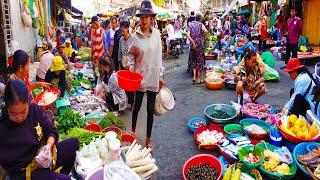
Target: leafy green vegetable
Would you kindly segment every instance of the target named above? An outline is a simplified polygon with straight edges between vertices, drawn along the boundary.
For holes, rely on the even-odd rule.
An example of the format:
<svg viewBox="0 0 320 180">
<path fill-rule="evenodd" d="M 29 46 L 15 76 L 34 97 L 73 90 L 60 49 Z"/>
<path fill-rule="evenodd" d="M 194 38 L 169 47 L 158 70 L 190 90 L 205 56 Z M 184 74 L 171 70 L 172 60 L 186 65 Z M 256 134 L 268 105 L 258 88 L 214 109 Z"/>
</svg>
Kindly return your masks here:
<svg viewBox="0 0 320 180">
<path fill-rule="evenodd" d="M 100 120 L 99 125 L 103 128 L 109 127 L 113 125 L 114 125 L 119 128 L 121 129 L 125 129 L 125 122 L 122 118 L 118 117 L 114 114 L 111 112 L 108 113 Z"/>
<path fill-rule="evenodd" d="M 69 138 L 77 138 L 79 140 L 81 148 L 83 144 L 89 144 L 93 139 L 94 138 L 98 138 L 99 136 L 101 137 L 105 135 L 104 133 L 100 133 L 86 130 L 81 128 L 72 128 L 65 134 L 60 135 L 61 140 L 63 140 Z"/>
<path fill-rule="evenodd" d="M 32 91 L 33 96 L 36 97 L 44 90 L 42 87 L 40 87 Z"/>
<path fill-rule="evenodd" d="M 56 122 L 59 130 L 59 132 L 64 133 L 68 131 L 70 129 L 74 127 L 83 127 L 85 126 L 85 122 L 84 120 L 79 113 L 74 112 L 71 108 L 67 108 L 62 115 L 59 116 Z"/>
</svg>

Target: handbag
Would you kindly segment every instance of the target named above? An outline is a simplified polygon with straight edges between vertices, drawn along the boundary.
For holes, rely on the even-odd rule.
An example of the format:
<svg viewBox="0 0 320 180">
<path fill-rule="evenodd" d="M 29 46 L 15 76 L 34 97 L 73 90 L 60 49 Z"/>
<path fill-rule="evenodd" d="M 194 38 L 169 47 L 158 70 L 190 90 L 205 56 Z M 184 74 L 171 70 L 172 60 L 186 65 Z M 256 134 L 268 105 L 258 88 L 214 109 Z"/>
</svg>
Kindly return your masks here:
<svg viewBox="0 0 320 180">
<path fill-rule="evenodd" d="M 31 27 L 32 25 L 32 19 L 31 14 L 29 8 L 23 5 L 21 1 L 21 0 L 19 2 L 20 6 L 20 10 L 22 21 L 26 28 L 27 27 Z"/>
</svg>

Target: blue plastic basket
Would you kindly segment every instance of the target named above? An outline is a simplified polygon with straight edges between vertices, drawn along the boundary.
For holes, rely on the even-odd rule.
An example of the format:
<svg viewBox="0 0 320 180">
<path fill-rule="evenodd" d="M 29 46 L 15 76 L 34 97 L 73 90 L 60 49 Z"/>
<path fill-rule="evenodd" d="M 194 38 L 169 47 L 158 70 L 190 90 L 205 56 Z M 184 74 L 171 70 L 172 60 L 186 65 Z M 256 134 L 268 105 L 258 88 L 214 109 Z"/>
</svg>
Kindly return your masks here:
<svg viewBox="0 0 320 180">
<path fill-rule="evenodd" d="M 312 142 L 304 142 L 302 143 L 301 143 L 296 146 L 293 151 L 293 155 L 294 163 L 296 163 L 301 172 L 307 176 L 307 177 L 311 178 L 304 168 L 302 167 L 297 158 L 298 155 L 302 155 L 306 154 L 310 152 L 308 149 L 315 147 L 320 146 L 320 143 Z"/>
<path fill-rule="evenodd" d="M 199 120 L 205 124 L 206 126 L 207 122 L 204 118 L 198 117 L 193 117 L 195 118 L 191 118 L 188 122 L 188 130 L 189 128 L 190 132 L 194 133 L 199 127 L 195 126 L 192 125 L 193 122 Z"/>
</svg>

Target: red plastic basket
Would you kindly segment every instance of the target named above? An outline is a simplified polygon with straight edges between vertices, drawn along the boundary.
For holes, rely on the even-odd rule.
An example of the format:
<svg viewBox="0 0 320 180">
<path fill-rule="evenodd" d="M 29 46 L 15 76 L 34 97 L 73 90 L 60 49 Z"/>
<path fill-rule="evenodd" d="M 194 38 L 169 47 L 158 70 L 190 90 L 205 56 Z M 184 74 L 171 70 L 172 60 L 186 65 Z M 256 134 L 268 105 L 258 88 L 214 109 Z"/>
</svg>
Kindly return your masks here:
<svg viewBox="0 0 320 180">
<path fill-rule="evenodd" d="M 215 124 L 210 124 L 207 128 L 206 125 L 203 125 L 198 128 L 194 133 L 194 137 L 196 141 L 196 142 L 198 145 L 202 144 L 198 141 L 197 136 L 199 134 L 208 129 L 208 130 L 213 131 L 211 130 L 215 130 L 224 134 L 225 135 L 224 131 L 223 130 L 219 125 Z M 209 150 L 213 150 L 217 148 L 218 147 L 215 143 L 214 145 L 201 145 L 201 148 Z"/>
<path fill-rule="evenodd" d="M 52 89 L 47 89 L 41 92 L 34 100 L 34 101 L 37 105 L 42 99 L 45 93 L 50 92 L 51 92 L 57 95 L 57 98 L 51 103 L 46 105 L 38 105 L 40 106 L 44 109 L 46 109 L 56 101 L 56 99 L 58 99 L 60 96 L 60 90 L 57 88 L 50 88 Z"/>
<path fill-rule="evenodd" d="M 281 134 L 286 140 L 295 144 L 297 144 L 303 142 L 316 142 L 320 140 L 320 135 L 317 136 L 311 139 L 306 139 L 293 136 L 287 133 L 283 130 L 280 127 L 282 123 L 280 120 L 278 123 L 278 128 Z"/>
<path fill-rule="evenodd" d="M 84 129 L 91 131 L 98 132 L 100 132 L 102 128 L 101 127 L 101 126 L 95 123 L 91 123 L 93 124 L 90 124 L 84 127 Z"/>
<path fill-rule="evenodd" d="M 118 83 L 119 87 L 125 90 L 126 91 L 134 92 L 138 90 L 139 90 L 141 83 L 142 78 L 143 80 L 143 76 L 141 74 L 133 72 L 131 72 L 128 70 L 121 70 L 117 72 L 118 76 Z"/>
<path fill-rule="evenodd" d="M 208 164 L 217 171 L 218 175 L 217 180 L 218 178 L 218 180 L 222 178 L 222 166 L 220 162 L 215 156 L 208 154 L 198 154 L 188 159 L 185 163 L 183 167 L 182 173 L 183 175 L 184 180 L 186 180 L 186 175 L 190 167 L 193 166 L 201 164 Z"/>
</svg>

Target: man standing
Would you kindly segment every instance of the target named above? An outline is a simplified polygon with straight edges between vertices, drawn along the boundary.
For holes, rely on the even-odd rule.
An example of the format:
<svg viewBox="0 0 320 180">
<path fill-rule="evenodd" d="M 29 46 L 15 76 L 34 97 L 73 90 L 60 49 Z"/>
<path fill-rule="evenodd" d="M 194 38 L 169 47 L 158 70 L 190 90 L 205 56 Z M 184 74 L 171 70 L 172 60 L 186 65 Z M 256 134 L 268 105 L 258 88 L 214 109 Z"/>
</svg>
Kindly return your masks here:
<svg viewBox="0 0 320 180">
<path fill-rule="evenodd" d="M 296 15 L 296 10 L 293 8 L 292 7 L 290 13 L 291 17 L 288 19 L 287 24 L 287 40 L 286 53 L 286 57 L 285 61 L 286 65 L 287 63 L 291 56 L 291 58 L 297 58 L 298 44 L 299 37 L 301 33 L 302 27 L 302 20 L 298 17 Z M 282 69 L 286 67 L 285 65 Z M 292 52 L 292 57 L 291 55 Z"/>
<path fill-rule="evenodd" d="M 107 42 L 108 44 L 107 39 L 107 35 L 110 28 L 111 28 L 110 21 L 108 18 L 103 24 L 104 31 L 103 32 L 103 36 L 104 52 L 106 54 L 108 54 L 109 46 L 108 48 Z"/>
<path fill-rule="evenodd" d="M 120 23 L 120 28 L 115 31 L 114 37 L 114 41 L 113 46 L 112 55 L 111 57 L 113 61 L 114 68 L 117 72 L 120 69 L 119 58 L 118 59 L 119 51 L 119 43 L 122 36 L 121 29 L 121 25 Z"/>
<path fill-rule="evenodd" d="M 92 60 L 94 75 L 96 78 L 96 68 L 98 67 L 98 63 L 103 56 L 103 43 L 102 38 L 103 30 L 100 26 L 100 24 L 97 16 L 93 16 L 91 22 L 92 26 L 91 37 Z"/>
<path fill-rule="evenodd" d="M 111 27 L 108 31 L 107 36 L 107 45 L 109 49 L 108 50 L 108 56 L 111 57 L 112 55 L 113 48 L 114 44 L 114 36 L 118 26 L 118 21 L 116 16 L 113 16 L 110 20 L 111 24 Z"/>
</svg>

